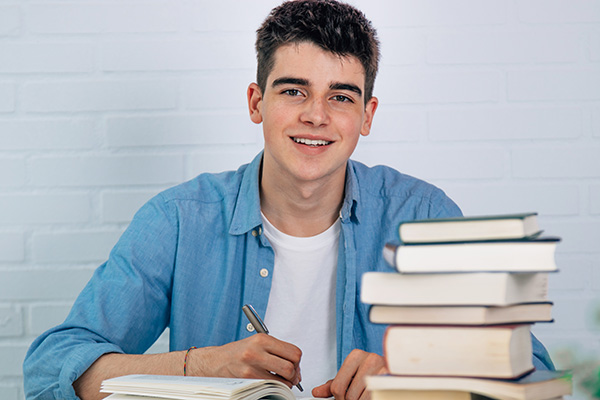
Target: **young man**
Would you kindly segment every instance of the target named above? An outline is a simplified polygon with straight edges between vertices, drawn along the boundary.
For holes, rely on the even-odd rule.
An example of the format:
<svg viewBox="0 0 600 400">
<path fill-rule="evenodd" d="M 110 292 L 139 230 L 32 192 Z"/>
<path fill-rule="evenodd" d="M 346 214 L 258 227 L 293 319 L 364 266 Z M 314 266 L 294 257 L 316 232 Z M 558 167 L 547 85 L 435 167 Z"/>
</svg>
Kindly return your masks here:
<svg viewBox="0 0 600 400">
<path fill-rule="evenodd" d="M 461 215 L 458 207 L 437 188 L 386 167 L 369 168 L 349 159 L 361 135 L 368 136 L 379 100 L 372 96 L 379 54 L 375 31 L 360 11 L 335 1 L 290 1 L 274 9 L 257 33 L 258 81 L 250 85 L 247 92 L 251 121 L 264 124 L 265 150 L 249 164 L 224 174 L 206 174 L 162 193 L 142 207 L 110 255 L 109 260 L 98 269 L 77 300 L 65 322 L 40 336 L 32 345 L 24 364 L 26 397 L 34 399 L 102 398 L 98 391 L 102 379 L 133 373 L 183 375 L 185 359 L 187 375 L 272 378 L 281 380 L 291 387 L 302 380 L 307 396 L 356 399 L 369 397 L 364 390 L 364 376 L 384 372 L 381 344 L 384 327 L 368 323 L 368 307 L 359 302 L 360 276 L 367 270 L 389 270 L 380 256 L 384 243 L 397 237 L 397 224 L 403 220 Z M 248 302 L 264 317 L 272 335 L 254 334 L 240 309 Z M 168 325 L 170 329 L 170 353 L 142 355 Z M 536 367 L 552 367 L 543 347 L 534 339 Z"/>
</svg>

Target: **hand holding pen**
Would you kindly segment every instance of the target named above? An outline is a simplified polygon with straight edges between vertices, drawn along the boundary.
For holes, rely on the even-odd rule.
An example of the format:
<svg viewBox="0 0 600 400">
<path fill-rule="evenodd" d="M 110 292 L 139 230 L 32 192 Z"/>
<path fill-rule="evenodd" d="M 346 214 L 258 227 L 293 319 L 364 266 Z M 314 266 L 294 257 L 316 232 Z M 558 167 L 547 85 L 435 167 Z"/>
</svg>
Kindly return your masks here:
<svg viewBox="0 0 600 400">
<path fill-rule="evenodd" d="M 260 317 L 256 312 L 252 306 L 247 304 L 242 307 L 244 313 L 254 328 L 257 333 L 263 333 L 268 335 L 269 332 L 266 326 Z M 296 386 L 302 393 L 303 389 L 299 382 Z"/>
</svg>

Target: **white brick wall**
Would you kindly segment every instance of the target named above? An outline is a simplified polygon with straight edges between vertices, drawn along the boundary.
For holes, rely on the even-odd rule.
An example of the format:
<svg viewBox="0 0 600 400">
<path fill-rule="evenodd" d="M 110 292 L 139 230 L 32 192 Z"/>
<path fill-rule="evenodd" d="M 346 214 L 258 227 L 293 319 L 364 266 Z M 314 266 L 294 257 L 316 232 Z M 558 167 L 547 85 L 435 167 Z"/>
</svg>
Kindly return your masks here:
<svg viewBox="0 0 600 400">
<path fill-rule="evenodd" d="M 262 147 L 261 128 L 248 121 L 245 90 L 255 74 L 254 31 L 278 0 L 238 1 L 133 0 L 25 2 L 6 0 L 0 5 L 0 399 L 23 399 L 21 363 L 27 347 L 36 336 L 64 319 L 73 301 L 139 207 L 157 192 L 205 171 L 224 171 L 249 161 Z M 470 215 L 537 210 L 546 233 L 564 237 L 556 257 L 562 271 L 551 278 L 551 295 L 555 302 L 555 323 L 535 326 L 535 331 L 562 367 L 568 367 L 560 356 L 565 348 L 575 349 L 585 356 L 600 359 L 600 327 L 592 324 L 600 297 L 600 0 L 351 0 L 371 17 L 381 36 L 383 59 L 374 94 L 381 99 L 371 134 L 361 142 L 353 157 L 369 164 L 386 164 L 439 185 Z M 151 351 L 165 351 L 168 341 L 164 334 Z"/>
</svg>

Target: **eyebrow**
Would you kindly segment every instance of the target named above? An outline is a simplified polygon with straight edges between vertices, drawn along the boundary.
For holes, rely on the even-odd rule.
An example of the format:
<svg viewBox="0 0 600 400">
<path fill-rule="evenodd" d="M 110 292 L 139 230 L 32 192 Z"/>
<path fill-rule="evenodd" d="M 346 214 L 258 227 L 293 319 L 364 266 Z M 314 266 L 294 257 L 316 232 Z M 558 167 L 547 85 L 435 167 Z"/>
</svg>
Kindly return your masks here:
<svg viewBox="0 0 600 400">
<path fill-rule="evenodd" d="M 283 78 L 279 78 L 273 81 L 272 86 L 273 87 L 279 86 L 281 85 L 290 84 L 304 86 L 309 86 L 309 81 L 305 79 L 300 78 L 284 77 Z"/>
<path fill-rule="evenodd" d="M 362 90 L 357 86 L 352 84 L 340 83 L 333 83 L 330 85 L 330 89 L 335 90 L 345 90 L 353 92 L 362 97 Z"/>
<path fill-rule="evenodd" d="M 301 78 L 286 77 L 282 77 L 274 80 L 271 87 L 276 87 L 282 85 L 290 84 L 304 86 L 310 86 L 310 82 L 308 80 Z M 352 84 L 337 82 L 335 82 L 329 85 L 330 90 L 345 90 L 353 92 L 362 97 L 362 90 L 357 86 Z"/>
</svg>

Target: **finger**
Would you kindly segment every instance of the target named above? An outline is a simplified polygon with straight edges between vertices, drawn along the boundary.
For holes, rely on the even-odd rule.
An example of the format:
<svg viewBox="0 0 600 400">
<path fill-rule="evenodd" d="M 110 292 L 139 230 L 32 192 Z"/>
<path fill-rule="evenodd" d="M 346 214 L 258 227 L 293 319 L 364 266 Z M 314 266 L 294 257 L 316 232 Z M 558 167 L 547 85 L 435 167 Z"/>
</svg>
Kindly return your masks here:
<svg viewBox="0 0 600 400">
<path fill-rule="evenodd" d="M 298 383 L 300 379 L 300 371 L 299 364 L 301 355 L 301 351 L 295 346 L 272 337 L 262 334 L 252 336 L 257 338 L 250 342 L 241 355 L 241 359 L 242 363 L 253 366 L 254 368 L 273 373 L 294 385 Z"/>
<path fill-rule="evenodd" d="M 352 381 L 349 386 L 346 393 L 346 400 L 357 400 L 362 398 L 365 396 L 370 397 L 370 394 L 366 390 L 366 376 L 379 374 L 385 367 L 383 357 L 373 353 L 367 353 L 367 357 L 363 358 Z"/>
<path fill-rule="evenodd" d="M 331 392 L 336 400 L 341 400 L 345 399 L 347 391 L 358 369 L 363 358 L 366 357 L 367 353 L 361 350 L 355 349 L 347 356 L 331 384 Z"/>
<path fill-rule="evenodd" d="M 263 342 L 263 346 L 269 353 L 287 360 L 291 362 L 298 367 L 302 356 L 302 351 L 296 346 L 292 344 L 275 338 L 271 336 L 265 335 L 253 335 Z"/>
<path fill-rule="evenodd" d="M 323 398 L 332 397 L 331 389 L 330 389 L 333 379 L 329 379 L 326 383 L 321 385 L 314 388 L 313 389 L 311 393 L 313 397 L 319 398 Z"/>
</svg>

